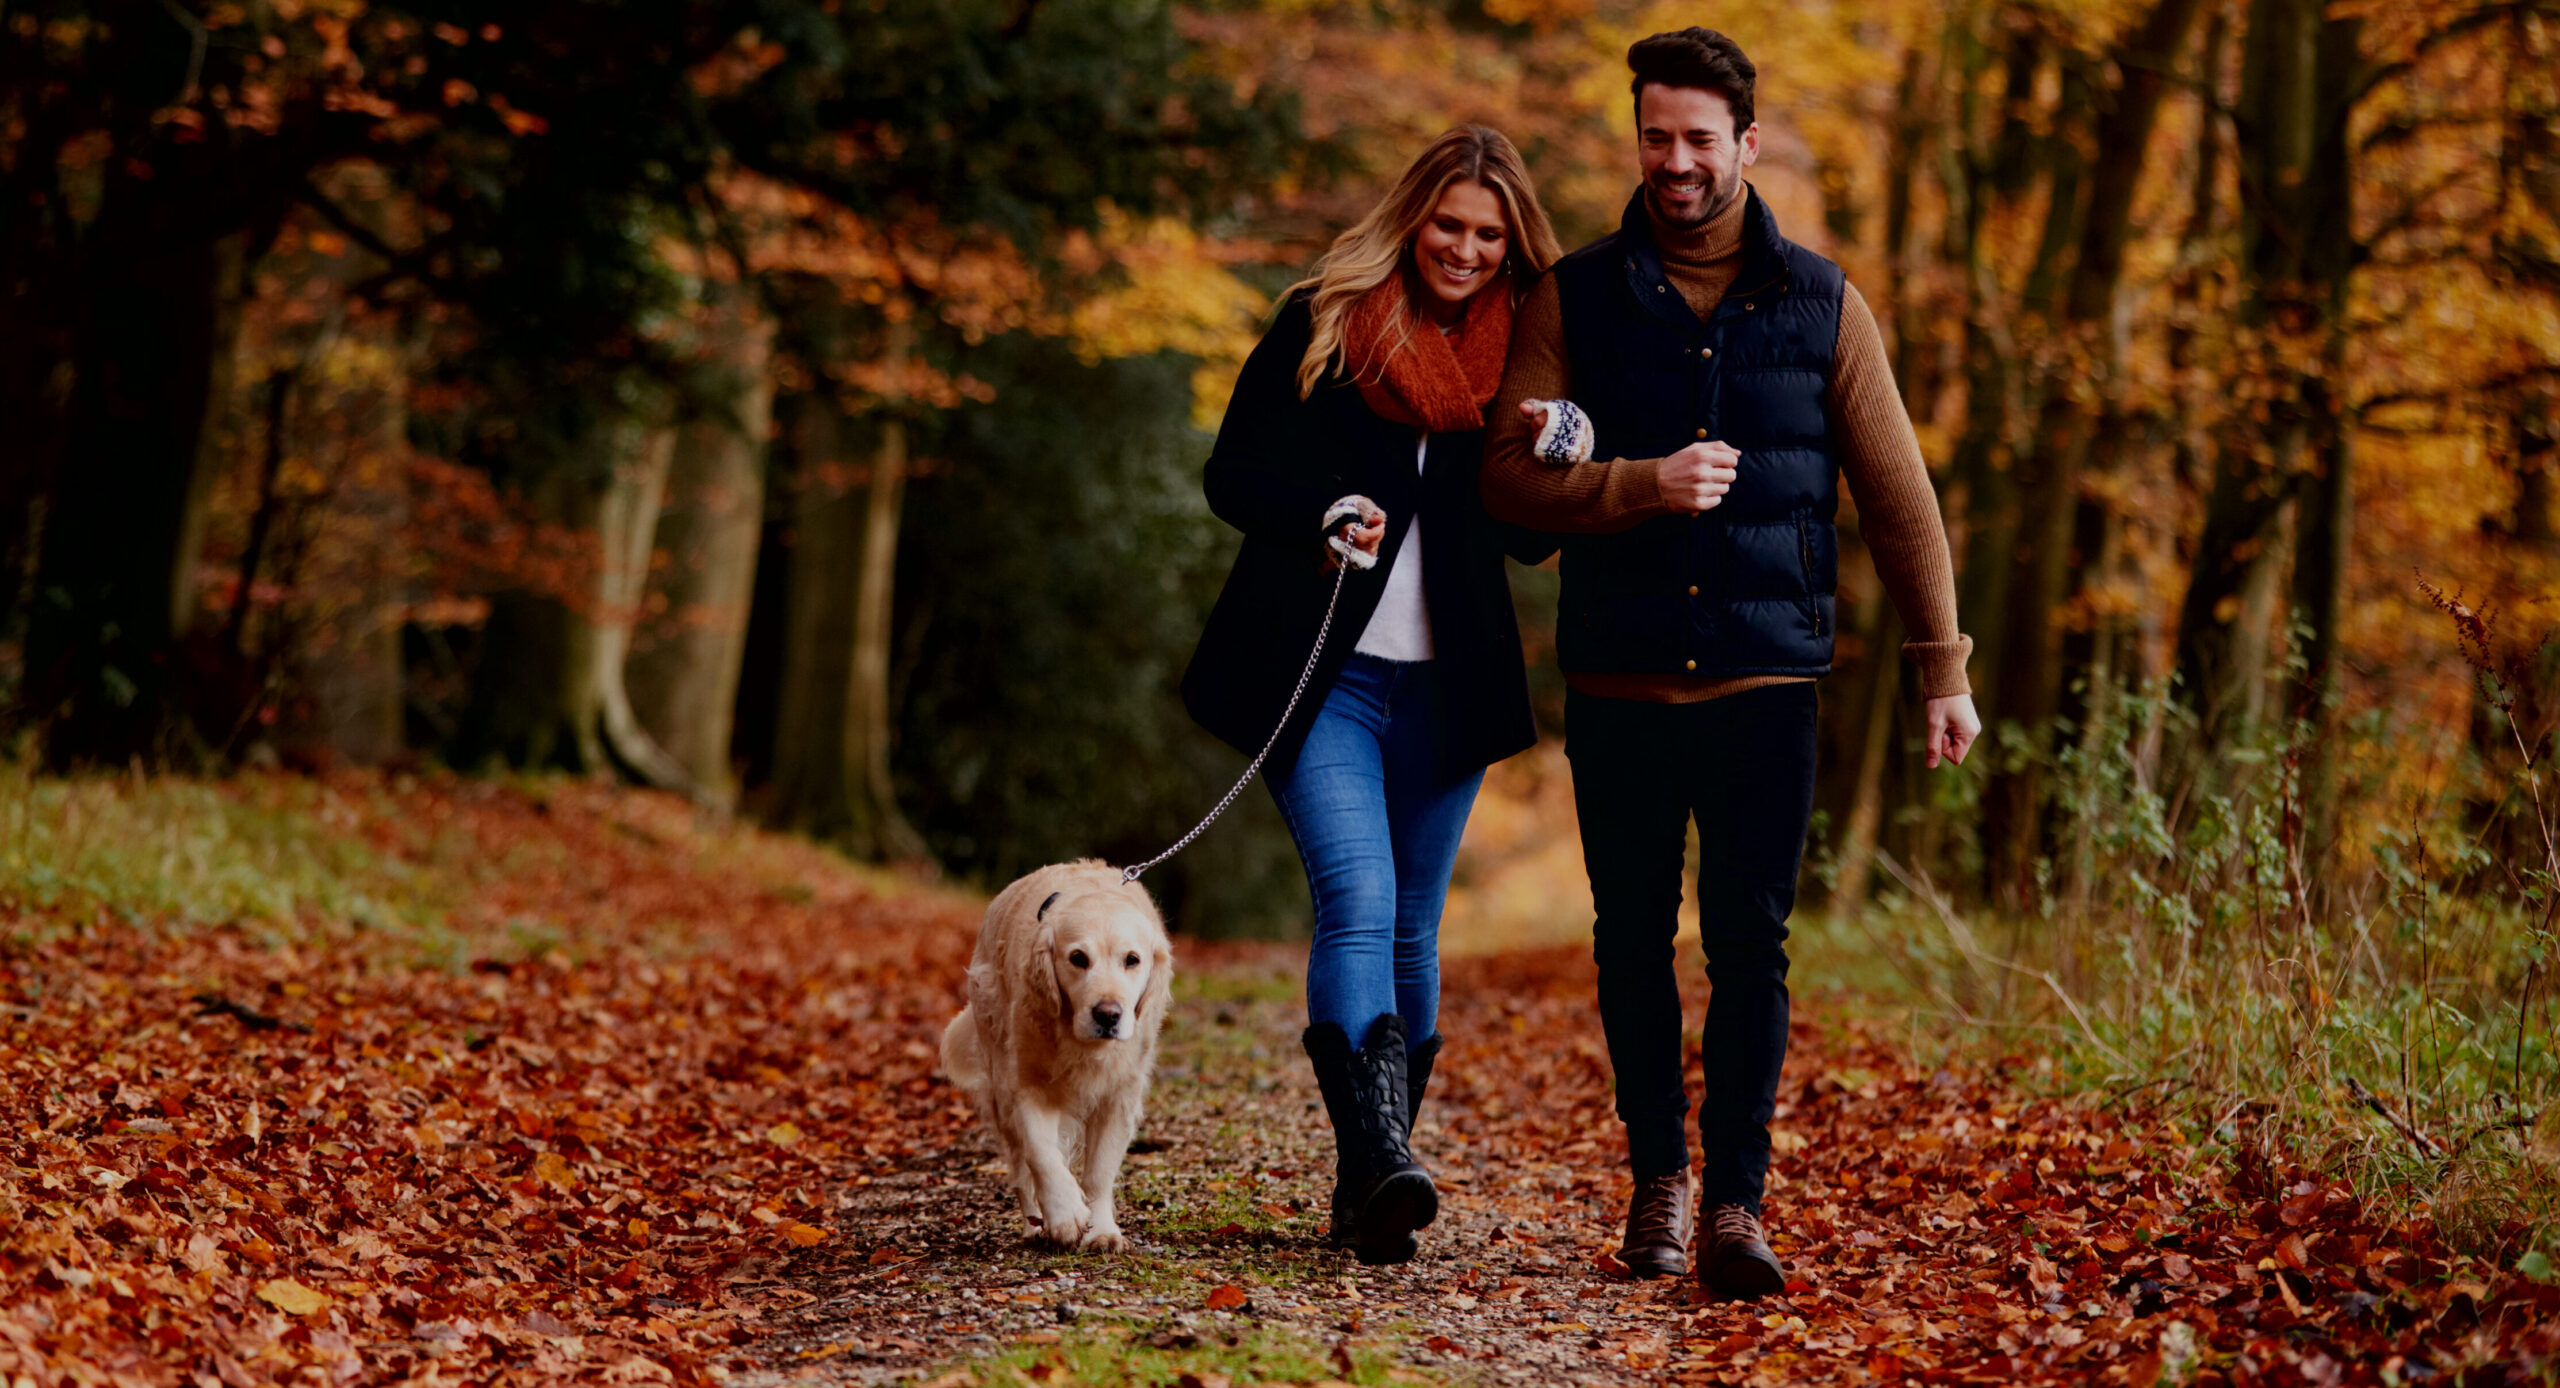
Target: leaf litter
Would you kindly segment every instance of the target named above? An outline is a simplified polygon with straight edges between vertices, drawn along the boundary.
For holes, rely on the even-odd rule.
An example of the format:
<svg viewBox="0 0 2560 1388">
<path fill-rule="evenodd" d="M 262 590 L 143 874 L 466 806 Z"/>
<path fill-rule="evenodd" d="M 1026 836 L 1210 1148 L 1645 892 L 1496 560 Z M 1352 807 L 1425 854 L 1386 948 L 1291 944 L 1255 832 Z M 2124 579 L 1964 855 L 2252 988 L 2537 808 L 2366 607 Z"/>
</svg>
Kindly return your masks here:
<svg viewBox="0 0 2560 1388">
<path fill-rule="evenodd" d="M 1610 1255 L 1627 1190 L 1586 955 L 1568 950 L 1450 961 L 1441 1060 L 1416 1146 L 1442 1182 L 1445 1212 L 1411 1265 L 1366 1269 L 1321 1244 L 1330 1143 L 1296 1044 L 1295 953 L 1267 947 L 1187 945 L 1153 1106 L 1121 1187 L 1128 1254 L 1056 1254 L 1029 1245 L 994 1153 L 962 1098 L 932 1073 L 934 1037 L 954 1006 L 977 911 L 958 894 L 893 887 L 814 850 L 704 826 L 665 798 L 576 785 L 514 790 L 448 779 L 372 796 L 362 831 L 392 852 L 428 833 L 473 844 L 469 967 L 439 968 L 384 938 L 318 927 L 277 946 L 245 927 L 185 930 L 16 914 L 1 968 L 0 1369 L 14 1383 L 1066 1382 L 1091 1363 L 1170 1364 L 1165 1381 L 1624 1382 L 2396 1383 L 2546 1381 L 2560 1352 L 2560 1289 L 2450 1254 L 2423 1222 L 2375 1223 L 2348 1192 L 2299 1170 L 2226 1169 L 2141 1114 L 2023 1095 L 1996 1065 L 1920 1071 L 1851 1006 L 1805 997 L 1778 1111 L 1769 1227 L 1794 1280 L 1760 1303 L 1698 1303 L 1681 1284 L 1629 1281 Z"/>
</svg>

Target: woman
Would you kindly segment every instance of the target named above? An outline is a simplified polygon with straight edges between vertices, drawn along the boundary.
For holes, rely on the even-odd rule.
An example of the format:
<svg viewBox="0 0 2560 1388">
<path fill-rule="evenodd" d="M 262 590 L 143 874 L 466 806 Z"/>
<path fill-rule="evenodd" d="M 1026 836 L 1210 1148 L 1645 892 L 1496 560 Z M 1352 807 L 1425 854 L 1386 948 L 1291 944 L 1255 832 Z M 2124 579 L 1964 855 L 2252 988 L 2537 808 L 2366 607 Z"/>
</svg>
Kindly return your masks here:
<svg viewBox="0 0 2560 1388">
<path fill-rule="evenodd" d="M 1536 741 L 1503 554 L 1536 563 L 1553 545 L 1488 519 L 1477 492 L 1487 406 L 1499 385 L 1514 308 L 1559 250 L 1516 149 L 1496 130 L 1467 126 L 1440 137 L 1292 291 L 1243 369 L 1205 473 L 1208 503 L 1246 539 L 1183 682 L 1186 704 L 1202 726 L 1250 754 L 1271 738 L 1318 634 L 1335 581 L 1321 526 L 1340 502 L 1355 504 L 1363 522 L 1348 537 L 1375 565 L 1349 575 L 1320 665 L 1266 763 L 1267 779 L 1305 863 L 1316 907 L 1304 1039 L 1338 1142 L 1332 1237 L 1369 1263 L 1404 1262 L 1437 1209 L 1436 1188 L 1409 1152 L 1408 1134 L 1439 1048 L 1437 928 L 1461 831 L 1487 765 Z"/>
</svg>

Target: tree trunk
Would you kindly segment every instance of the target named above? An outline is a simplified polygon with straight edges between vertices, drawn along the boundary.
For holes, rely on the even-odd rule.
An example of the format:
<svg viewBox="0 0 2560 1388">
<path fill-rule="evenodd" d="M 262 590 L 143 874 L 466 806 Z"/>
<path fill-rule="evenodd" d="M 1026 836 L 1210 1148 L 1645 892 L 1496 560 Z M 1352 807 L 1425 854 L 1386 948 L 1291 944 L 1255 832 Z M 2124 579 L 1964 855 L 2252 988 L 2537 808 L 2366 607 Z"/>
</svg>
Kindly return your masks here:
<svg viewBox="0 0 2560 1388">
<path fill-rule="evenodd" d="M 2337 709 L 2340 630 L 2352 533 L 2354 430 L 2324 381 L 2318 411 L 2322 427 L 2313 458 L 2314 472 L 2304 480 L 2296 506 L 2291 606 L 2303 629 L 2302 672 L 2292 710 L 2302 737 L 2301 783 L 2306 860 L 2313 865 L 2324 862 L 2337 830 L 2338 762 Z M 2341 373 L 2336 379 L 2343 382 L 2343 361 L 2332 364 Z"/>
<path fill-rule="evenodd" d="M 1886 297 L 1892 324 L 1890 343 L 1892 366 L 1907 398 L 1934 394 L 1916 384 L 1920 367 L 1917 360 L 1921 318 L 1911 299 L 1910 274 L 1915 222 L 1914 201 L 1922 164 L 1922 151 L 1929 124 L 1921 106 L 1925 61 L 1922 46 L 1915 43 L 1906 51 L 1897 87 L 1888 161 L 1888 186 L 1885 207 Z M 1915 408 L 1914 419 L 1927 418 Z"/>
<path fill-rule="evenodd" d="M 690 419 L 675 427 L 668 495 L 655 540 L 669 561 L 653 582 L 665 605 L 653 640 L 631 657 L 625 672 L 638 719 L 705 793 L 725 804 L 735 798 L 731 740 L 762 530 L 767 447 L 772 418 L 771 323 L 736 317 L 722 324 L 717 348 L 729 387 L 724 410 Z"/>
<path fill-rule="evenodd" d="M 865 502 L 846 735 L 848 776 L 861 792 L 851 799 L 856 815 L 847 837 L 869 857 L 914 861 L 929 856 L 923 842 L 898 809 L 890 772 L 892 721 L 890 680 L 892 608 L 896 550 L 909 462 L 905 419 L 893 414 L 882 422 Z M 892 327 L 892 360 L 904 356 L 907 341 L 902 321 Z"/>
<path fill-rule="evenodd" d="M 58 476 L 70 384 L 73 379 L 73 354 L 60 322 L 48 316 L 60 294 L 54 285 L 0 286 L 0 420 L 9 420 L 11 461 L 0 469 L 0 644 L 19 639 L 40 551 L 37 520 Z M 23 690 L 23 668 L 19 690 L 0 685 L 0 708 Z"/>
<path fill-rule="evenodd" d="M 2353 511 L 2354 418 L 2348 406 L 2344 330 L 2350 276 L 2359 251 L 2352 229 L 2352 149 L 2348 126 L 2350 83 L 2361 68 L 2359 20 L 2325 18 L 2320 27 L 2317 99 L 2322 118 L 2315 135 L 2305 248 L 2306 298 L 2315 306 L 2326 339 L 2312 378 L 2303 383 L 2304 406 L 2309 419 L 2312 470 L 2302 483 L 2297 513 L 2292 594 L 2292 617 L 2304 627 L 2303 676 L 2292 710 L 2302 725 L 2301 791 L 2305 816 L 2305 852 L 2314 867 L 2324 864 L 2335 834 L 2342 738 L 2335 736 L 2342 620 Z"/>
<path fill-rule="evenodd" d="M 594 425 L 584 443 L 590 456 L 560 460 L 545 471 L 525 498 L 530 520 L 583 540 L 588 564 L 553 591 L 521 586 L 492 597 L 457 760 L 468 766 L 494 760 L 525 768 L 557 768 L 594 776 L 620 770 L 645 784 L 691 792 L 682 768 L 639 729 L 622 682 L 622 663 L 647 573 L 649 548 L 665 483 L 670 437 L 632 418 Z"/>
<path fill-rule="evenodd" d="M 840 473 L 850 425 L 822 387 L 791 402 L 791 441 L 797 464 L 790 501 L 783 662 L 774 734 L 773 777 L 764 814 L 773 825 L 828 838 L 842 833 L 852 824 L 846 738 L 865 488 L 839 485 L 828 474 Z"/>
<path fill-rule="evenodd" d="M 1856 768 L 1843 827 L 1832 900 L 1834 914 L 1862 911 L 1868 894 L 1886 804 L 1886 775 L 1892 751 L 1900 690 L 1902 625 L 1890 602 L 1878 601 L 1879 611 L 1870 629 L 1873 670 L 1858 690 L 1862 706 L 1853 711 L 1851 725 L 1858 739 Z"/>
<path fill-rule="evenodd" d="M 413 500 L 404 463 L 409 454 L 408 380 L 425 347 L 423 336 L 386 331 L 365 334 L 367 347 L 398 362 L 396 371 L 364 391 L 362 401 L 342 392 L 339 407 L 351 413 L 344 454 L 323 524 L 366 540 L 371 558 L 336 580 L 347 588 L 332 594 L 329 639 L 309 644 L 300 654 L 295 678 L 310 692 L 310 723 L 298 730 L 308 761 L 380 765 L 396 758 L 406 749 L 406 674 L 402 646 L 402 613 L 414 593 L 408 553 Z"/>
<path fill-rule="evenodd" d="M 1993 707 L 2039 742 L 2048 736 L 2067 674 L 2061 665 L 2059 617 L 2069 598 L 2081 472 L 2103 403 L 2113 397 L 2120 345 L 2116 319 L 2125 248 L 2132 237 L 2134 200 L 2166 82 L 2201 5 L 2199 0 L 2161 0 L 2114 56 L 2123 81 L 2095 118 L 2084 213 L 2069 205 L 2063 171 L 2078 161 L 2057 168 L 2046 243 L 2068 226 L 2077 242 L 2058 307 L 2030 288 L 2030 307 L 2054 312 L 2055 374 L 2041 385 L 2038 418 L 2019 477 L 2016 573 L 2009 578 Z M 1986 867 L 1995 898 L 2012 910 L 2024 908 L 2043 843 L 2044 758 L 2040 754 L 1996 770 L 1985 790 Z M 2066 105 L 2060 120 L 2088 110 L 2090 93 Z"/>
<path fill-rule="evenodd" d="M 2547 381 L 2521 387 L 2513 405 L 2513 452 L 2517 477 L 2517 498 L 2508 529 L 2519 545 L 2544 557 L 2560 557 L 2560 517 L 2554 516 L 2554 501 L 2560 498 L 2560 388 Z"/>
<path fill-rule="evenodd" d="M 625 774 L 648 786 L 701 796 L 685 767 L 651 738 L 634 713 L 623 672 L 644 596 L 675 440 L 673 431 L 627 420 L 607 430 L 613 441 L 612 477 L 601 499 L 598 518 L 599 556 L 595 607 L 589 618 L 596 631 L 590 648 L 598 733 L 602 749 Z"/>
<path fill-rule="evenodd" d="M 2249 629 L 2257 597 L 2276 582 L 2264 569 L 2281 545 L 2273 524 L 2307 477 L 2312 480 L 2303 509 L 2318 549 L 2305 551 L 2314 568 L 2311 590 L 2342 576 L 2346 526 L 2334 508 L 2345 503 L 2349 464 L 2338 390 L 2322 374 L 2335 369 L 2335 332 L 2356 250 L 2349 219 L 2348 93 L 2359 66 L 2359 21 L 2325 19 L 2321 0 L 2253 0 L 2244 47 L 2242 94 L 2237 113 L 2243 162 L 2243 321 L 2265 332 L 2278 349 L 2255 368 L 2268 401 L 2260 427 L 2244 412 L 2217 449 L 2214 479 L 2177 635 L 2178 672 L 2195 724 L 2181 770 L 2195 775 L 2214 767 L 2219 748 L 2253 731 L 2264 699 L 2266 632 Z M 2333 595 L 2308 615 L 2327 624 L 2312 639 L 2333 660 L 2337 609 Z M 2285 365 L 2284 346 L 2315 345 L 2313 371 Z M 2323 747 L 2313 771 L 2324 781 L 2334 773 Z"/>
<path fill-rule="evenodd" d="M 44 757 L 51 767 L 166 759 L 188 741 L 180 639 L 195 613 L 194 559 L 201 541 L 213 468 L 209 422 L 228 394 L 249 236 L 237 234 L 212 242 L 167 239 L 156 254 L 123 259 L 89 283 L 84 317 L 79 325 L 62 467 L 47 505 L 28 640 L 26 705 L 44 727 Z"/>
<path fill-rule="evenodd" d="M 888 680 L 895 549 L 908 463 L 905 424 L 896 399 L 886 402 L 868 438 L 869 455 L 853 488 L 836 487 L 828 479 L 855 472 L 843 462 L 852 450 L 854 429 L 836 404 L 819 391 L 799 401 L 794 441 L 799 463 L 782 688 L 775 743 L 775 779 L 767 816 L 779 825 L 839 841 L 857 856 L 886 859 L 924 857 L 923 844 L 897 809 L 888 764 L 891 728 Z M 912 323 L 895 319 L 886 335 L 887 355 L 894 363 L 912 351 Z"/>
<path fill-rule="evenodd" d="M 513 588 L 491 595 L 489 616 L 480 633 L 471 696 L 456 749 L 456 763 L 468 769 L 496 763 L 525 768 L 553 768 L 594 775 L 609 769 L 598 734 L 600 695 L 595 679 L 596 626 L 570 608 L 594 584 L 595 556 L 590 552 L 586 571 L 564 579 L 566 592 Z M 603 509 L 603 480 L 574 465 L 560 464 L 549 468 L 523 496 L 527 520 L 594 541 Z"/>
<path fill-rule="evenodd" d="M 1958 574 L 1960 609 L 1970 614 L 1977 668 L 1996 668 L 2004 645 L 2017 513 L 2017 488 L 2010 437 L 2017 415 L 2018 357 L 2013 318 L 1989 254 L 1995 200 L 2015 198 L 2032 183 L 2034 92 L 2040 54 L 2033 34 L 2015 33 L 2003 58 L 2005 76 L 1996 132 L 1986 139 L 1976 133 L 1978 82 L 1990 52 L 1960 19 L 1951 46 L 1958 52 L 1959 115 L 1941 167 L 1948 199 L 1944 256 L 1964 287 L 1965 422 L 1948 462 L 1948 476 L 1963 495 L 1964 546 Z"/>
</svg>

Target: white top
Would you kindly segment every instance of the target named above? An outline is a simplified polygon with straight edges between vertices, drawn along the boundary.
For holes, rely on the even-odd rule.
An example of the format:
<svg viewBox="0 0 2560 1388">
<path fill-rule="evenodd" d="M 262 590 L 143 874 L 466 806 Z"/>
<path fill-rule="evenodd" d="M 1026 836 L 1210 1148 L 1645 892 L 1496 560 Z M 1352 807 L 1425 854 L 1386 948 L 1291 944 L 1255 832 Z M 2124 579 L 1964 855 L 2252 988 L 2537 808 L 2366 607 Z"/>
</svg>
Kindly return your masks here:
<svg viewBox="0 0 2560 1388">
<path fill-rule="evenodd" d="M 1382 596 L 1354 650 L 1381 659 L 1409 662 L 1428 661 L 1435 657 L 1426 601 L 1421 520 L 1417 513 L 1408 523 L 1408 532 L 1391 566 Z M 1417 473 L 1421 473 L 1427 453 L 1428 431 L 1417 443 Z"/>
</svg>

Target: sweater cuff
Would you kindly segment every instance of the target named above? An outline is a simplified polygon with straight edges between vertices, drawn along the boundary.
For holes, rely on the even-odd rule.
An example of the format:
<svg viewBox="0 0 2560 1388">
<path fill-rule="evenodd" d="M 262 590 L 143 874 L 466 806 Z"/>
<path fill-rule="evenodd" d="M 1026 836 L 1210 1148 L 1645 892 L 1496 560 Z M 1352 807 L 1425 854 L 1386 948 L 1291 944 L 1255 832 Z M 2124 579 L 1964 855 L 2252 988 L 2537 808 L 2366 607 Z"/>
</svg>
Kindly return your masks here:
<svg viewBox="0 0 2560 1388">
<path fill-rule="evenodd" d="M 1613 461 L 1606 497 L 1614 515 L 1629 525 L 1673 512 L 1662 494 L 1659 478 L 1661 458 L 1630 459 L 1618 458 Z"/>
<path fill-rule="evenodd" d="M 1968 695 L 1971 691 L 1966 666 L 1974 645 L 1972 637 L 1960 635 L 1955 640 L 1936 642 L 1906 641 L 1902 648 L 1904 654 L 1919 667 L 1920 687 L 1924 699 Z"/>
</svg>

